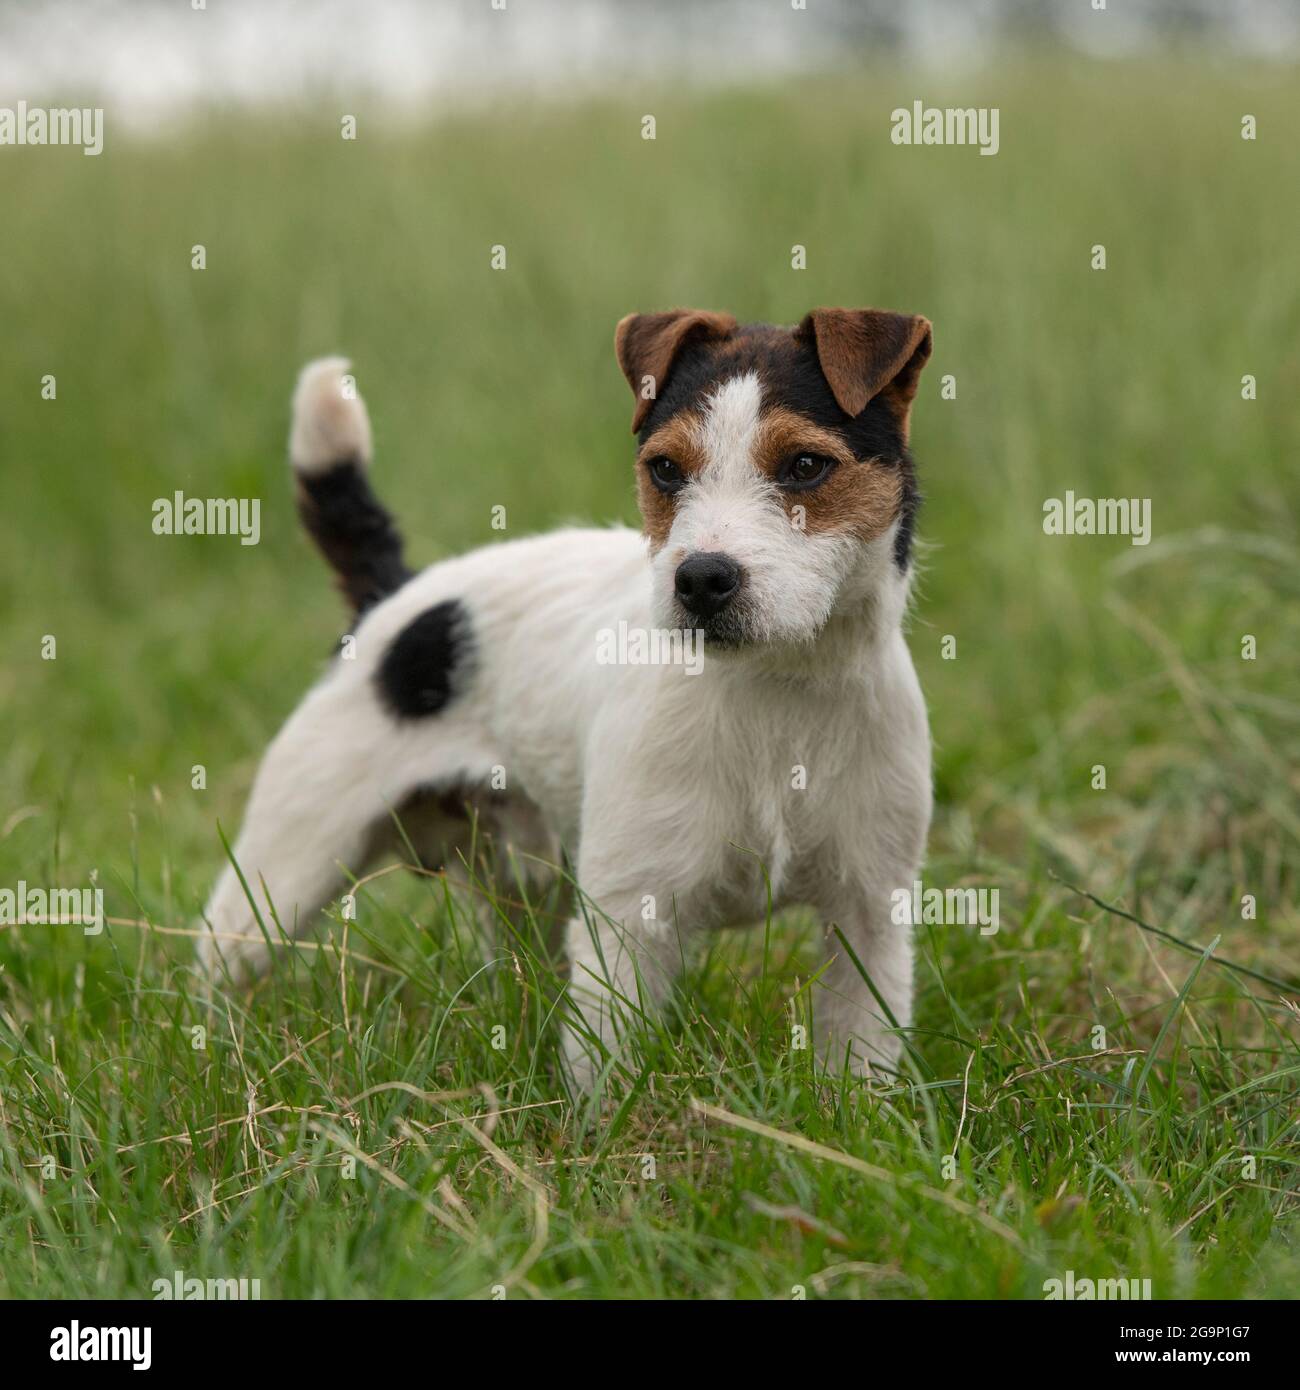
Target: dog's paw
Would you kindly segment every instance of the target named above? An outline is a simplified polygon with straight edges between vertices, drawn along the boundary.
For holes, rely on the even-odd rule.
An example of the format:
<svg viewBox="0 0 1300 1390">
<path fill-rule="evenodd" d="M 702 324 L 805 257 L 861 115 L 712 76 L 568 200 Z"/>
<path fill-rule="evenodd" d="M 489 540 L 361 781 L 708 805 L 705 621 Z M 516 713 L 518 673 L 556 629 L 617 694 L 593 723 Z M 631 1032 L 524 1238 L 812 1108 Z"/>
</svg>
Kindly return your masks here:
<svg viewBox="0 0 1300 1390">
<path fill-rule="evenodd" d="M 818 1029 L 816 1043 L 819 1056 L 829 1074 L 840 1074 L 846 1066 L 852 1075 L 883 1084 L 893 1079 L 897 1074 L 903 1049 L 903 1039 L 880 1020 L 871 1017 L 863 1019 L 852 1032 L 839 1028 Z"/>
<path fill-rule="evenodd" d="M 210 985 L 227 979 L 236 986 L 250 983 L 266 972 L 270 964 L 270 956 L 262 936 L 217 936 L 201 924 L 201 932 L 196 953 L 196 967 L 200 976 Z"/>
<path fill-rule="evenodd" d="M 563 1078 L 571 1098 L 576 1102 L 588 1099 L 594 1092 L 608 1060 L 602 1049 L 585 1031 L 570 1023 L 564 1023 L 563 1028 Z"/>
</svg>

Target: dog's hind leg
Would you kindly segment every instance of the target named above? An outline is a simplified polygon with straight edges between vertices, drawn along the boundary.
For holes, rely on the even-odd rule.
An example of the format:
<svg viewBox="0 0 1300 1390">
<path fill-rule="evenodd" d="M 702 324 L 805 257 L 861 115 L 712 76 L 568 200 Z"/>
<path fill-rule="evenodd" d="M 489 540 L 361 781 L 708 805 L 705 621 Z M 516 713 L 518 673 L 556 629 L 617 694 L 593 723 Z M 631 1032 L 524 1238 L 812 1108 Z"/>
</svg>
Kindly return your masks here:
<svg viewBox="0 0 1300 1390">
<path fill-rule="evenodd" d="M 392 814 L 426 781 L 428 757 L 421 759 L 409 732 L 384 712 L 365 680 L 340 661 L 298 708 L 269 747 L 257 774 L 241 832 L 204 912 L 212 932 L 201 939 L 199 965 L 209 974 L 219 974 L 222 961 L 237 981 L 263 972 L 271 959 L 265 936 L 273 943 L 303 932 L 319 909 L 346 883 L 346 873 L 359 874 L 388 836 Z"/>
</svg>

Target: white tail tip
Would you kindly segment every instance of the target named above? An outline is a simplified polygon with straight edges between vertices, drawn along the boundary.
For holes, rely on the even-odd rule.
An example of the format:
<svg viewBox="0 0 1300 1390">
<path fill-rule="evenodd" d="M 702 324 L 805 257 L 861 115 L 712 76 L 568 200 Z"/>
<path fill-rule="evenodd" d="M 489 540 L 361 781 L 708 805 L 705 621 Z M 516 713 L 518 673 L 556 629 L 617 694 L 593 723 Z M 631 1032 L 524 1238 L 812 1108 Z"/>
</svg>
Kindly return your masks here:
<svg viewBox="0 0 1300 1390">
<path fill-rule="evenodd" d="M 372 445 L 370 423 L 365 405 L 349 372 L 350 362 L 341 356 L 315 360 L 302 369 L 293 398 L 293 418 L 289 447 L 291 464 L 295 471 L 305 475 L 319 474 L 343 462 L 352 461 L 364 466 L 370 462 Z"/>
</svg>

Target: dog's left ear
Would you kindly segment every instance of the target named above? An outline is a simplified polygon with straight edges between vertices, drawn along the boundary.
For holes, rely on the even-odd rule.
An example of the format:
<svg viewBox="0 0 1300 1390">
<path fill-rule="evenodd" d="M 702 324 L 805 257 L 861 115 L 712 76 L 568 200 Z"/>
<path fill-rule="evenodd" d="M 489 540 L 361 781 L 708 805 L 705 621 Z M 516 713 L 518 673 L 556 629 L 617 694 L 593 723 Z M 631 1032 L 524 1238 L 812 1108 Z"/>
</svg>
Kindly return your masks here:
<svg viewBox="0 0 1300 1390">
<path fill-rule="evenodd" d="M 825 308 L 811 311 L 795 330 L 796 336 L 814 344 L 820 367 L 841 409 L 854 418 L 875 398 L 882 394 L 894 412 L 906 441 L 909 412 L 922 370 L 932 351 L 932 327 L 925 317 L 872 309 L 856 310 Z"/>
<path fill-rule="evenodd" d="M 631 428 L 633 433 L 638 432 L 667 380 L 675 357 L 688 342 L 703 339 L 725 339 L 738 325 L 731 314 L 697 310 L 678 309 L 662 313 L 626 315 L 616 328 L 615 346 L 618 363 L 638 399 Z"/>
</svg>

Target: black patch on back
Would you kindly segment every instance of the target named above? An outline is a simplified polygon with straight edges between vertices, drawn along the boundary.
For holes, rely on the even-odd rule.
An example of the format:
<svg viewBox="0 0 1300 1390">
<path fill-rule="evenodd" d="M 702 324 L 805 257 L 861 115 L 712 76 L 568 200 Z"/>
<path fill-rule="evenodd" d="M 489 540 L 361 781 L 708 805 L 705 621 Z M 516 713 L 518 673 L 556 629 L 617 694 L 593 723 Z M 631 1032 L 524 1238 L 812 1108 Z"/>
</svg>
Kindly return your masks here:
<svg viewBox="0 0 1300 1390">
<path fill-rule="evenodd" d="M 303 523 L 335 571 L 341 588 L 359 616 L 402 586 L 412 574 L 403 561 L 401 536 L 391 516 L 372 491 L 366 471 L 357 460 L 346 459 L 315 475 L 297 475 L 297 506 Z"/>
<path fill-rule="evenodd" d="M 762 382 L 765 403 L 778 403 L 839 434 L 858 459 L 880 459 L 884 466 L 899 468 L 901 476 L 900 522 L 894 546 L 894 559 L 900 570 L 907 568 L 916 516 L 920 503 L 913 462 L 900 436 L 894 416 L 881 399 L 872 400 L 856 418 L 841 410 L 822 372 L 814 346 L 795 337 L 789 330 L 763 324 L 741 325 L 729 339 L 688 342 L 674 360 L 669 377 L 637 435 L 640 444 L 679 410 L 701 407 L 705 398 L 723 382 L 753 372 Z"/>
<path fill-rule="evenodd" d="M 418 615 L 393 639 L 373 677 L 382 702 L 396 718 L 422 718 L 440 713 L 463 687 L 472 654 L 472 637 L 467 610 L 459 600 L 452 599 L 436 604 Z"/>
</svg>

